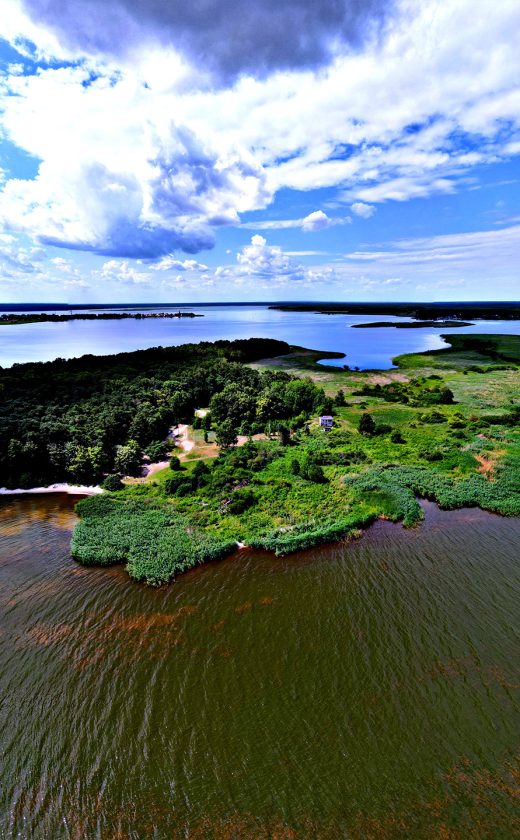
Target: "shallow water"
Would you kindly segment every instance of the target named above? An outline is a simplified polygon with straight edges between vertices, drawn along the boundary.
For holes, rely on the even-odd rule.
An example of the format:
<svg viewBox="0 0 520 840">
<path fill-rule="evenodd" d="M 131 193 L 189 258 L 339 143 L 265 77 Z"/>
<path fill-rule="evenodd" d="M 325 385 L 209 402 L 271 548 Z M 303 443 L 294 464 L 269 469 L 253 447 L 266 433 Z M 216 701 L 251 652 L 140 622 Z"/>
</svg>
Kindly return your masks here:
<svg viewBox="0 0 520 840">
<path fill-rule="evenodd" d="M 41 323 L 12 326 L 0 326 L 0 365 L 4 367 L 28 361 L 48 361 L 59 357 L 68 358 L 94 352 L 98 355 L 193 342 L 245 338 L 253 336 L 275 338 L 293 344 L 320 350 L 344 352 L 346 359 L 331 360 L 326 363 L 341 366 L 346 363 L 353 367 L 385 369 L 391 367 L 393 357 L 406 352 L 416 352 L 443 347 L 440 334 L 460 332 L 520 334 L 520 321 L 479 321 L 472 327 L 452 329 L 440 328 L 421 328 L 416 330 L 388 328 L 350 329 L 355 324 L 382 321 L 383 315 L 327 315 L 308 312 L 285 312 L 268 309 L 266 305 L 248 306 L 187 306 L 190 311 L 204 314 L 204 318 L 188 319 L 162 319 L 107 321 L 77 321 L 61 323 Z M 384 316 L 384 321 L 400 321 L 398 317 Z M 165 311 L 168 307 L 163 307 L 154 311 Z"/>
<path fill-rule="evenodd" d="M 511 838 L 520 836 L 518 812 L 520 725 L 520 564 L 520 522 L 471 510 L 443 513 L 427 502 L 425 524 L 413 531 L 380 521 L 361 539 L 279 559 L 263 552 L 241 551 L 223 562 L 202 567 L 157 591 L 131 582 L 122 569 L 83 569 L 70 560 L 68 546 L 74 520 L 73 499 L 54 497 L 0 499 L 0 837 L 5 838 L 286 838 Z"/>
</svg>

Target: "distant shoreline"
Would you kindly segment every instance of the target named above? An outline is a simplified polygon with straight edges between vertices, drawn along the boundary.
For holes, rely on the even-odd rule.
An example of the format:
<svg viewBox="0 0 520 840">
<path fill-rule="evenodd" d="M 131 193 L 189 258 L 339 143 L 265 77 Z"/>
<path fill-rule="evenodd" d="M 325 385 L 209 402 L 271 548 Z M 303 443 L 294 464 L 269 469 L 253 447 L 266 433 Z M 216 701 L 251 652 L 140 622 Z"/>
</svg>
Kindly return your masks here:
<svg viewBox="0 0 520 840">
<path fill-rule="evenodd" d="M 82 313 L 80 312 L 73 314 L 33 313 L 19 314 L 21 313 L 4 314 L 0 315 L 0 326 L 5 325 L 18 325 L 49 322 L 56 323 L 66 322 L 76 320 L 83 320 L 94 321 L 103 320 L 148 319 L 201 318 L 205 315 L 197 313 L 180 311 L 173 313 L 143 313 L 139 312 L 131 313 Z"/>
<path fill-rule="evenodd" d="M 285 303 L 269 305 L 269 309 L 288 312 L 309 312 L 327 315 L 343 314 L 354 315 L 390 315 L 411 318 L 421 321 L 433 321 L 448 320 L 452 321 L 473 320 L 520 320 L 520 302 L 456 302 L 424 303 L 404 302 L 394 303 L 386 302 L 384 303 Z"/>
<path fill-rule="evenodd" d="M 422 321 L 390 322 L 385 321 L 369 323 L 355 324 L 351 327 L 357 329 L 370 328 L 393 328 L 404 329 L 427 328 L 456 328 L 474 326 L 474 323 L 465 321 L 455 320 L 426 320 Z"/>
</svg>

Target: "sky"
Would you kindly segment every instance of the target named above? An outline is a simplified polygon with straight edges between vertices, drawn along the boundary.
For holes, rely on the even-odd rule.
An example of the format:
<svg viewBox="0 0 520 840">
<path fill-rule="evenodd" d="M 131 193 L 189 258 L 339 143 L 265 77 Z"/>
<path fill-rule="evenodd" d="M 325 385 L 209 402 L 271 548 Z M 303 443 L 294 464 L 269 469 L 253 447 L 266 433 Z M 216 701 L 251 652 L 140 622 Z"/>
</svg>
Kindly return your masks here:
<svg viewBox="0 0 520 840">
<path fill-rule="evenodd" d="M 0 302 L 103 302 L 503 300 L 520 300 L 520 2 L 514 0 L 226 0 L 2 0 L 0 55 Z"/>
</svg>

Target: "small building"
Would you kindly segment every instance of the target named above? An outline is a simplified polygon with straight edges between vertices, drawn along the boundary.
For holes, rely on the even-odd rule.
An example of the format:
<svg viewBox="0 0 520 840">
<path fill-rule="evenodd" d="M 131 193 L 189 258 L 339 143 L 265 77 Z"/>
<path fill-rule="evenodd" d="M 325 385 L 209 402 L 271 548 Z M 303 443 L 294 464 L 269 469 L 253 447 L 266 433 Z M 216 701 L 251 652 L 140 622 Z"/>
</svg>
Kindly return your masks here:
<svg viewBox="0 0 520 840">
<path fill-rule="evenodd" d="M 333 416 L 328 415 L 324 415 L 319 418 L 319 426 L 327 431 L 332 429 L 334 424 Z"/>
</svg>

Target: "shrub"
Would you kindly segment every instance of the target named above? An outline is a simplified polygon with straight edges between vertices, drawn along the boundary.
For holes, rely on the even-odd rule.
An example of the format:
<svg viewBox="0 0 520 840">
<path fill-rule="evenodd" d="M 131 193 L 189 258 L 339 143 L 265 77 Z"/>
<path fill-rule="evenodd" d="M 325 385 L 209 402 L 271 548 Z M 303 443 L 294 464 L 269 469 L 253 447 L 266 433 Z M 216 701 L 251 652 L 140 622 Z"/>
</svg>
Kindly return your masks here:
<svg viewBox="0 0 520 840">
<path fill-rule="evenodd" d="M 399 431 L 398 430 L 394 430 L 391 435 L 390 438 L 391 442 L 397 444 L 403 444 L 406 442 Z"/>
<path fill-rule="evenodd" d="M 372 416 L 367 413 L 363 413 L 359 421 L 359 430 L 361 434 L 370 435 L 374 435 L 376 428 L 376 424 Z"/>
<path fill-rule="evenodd" d="M 124 486 L 119 475 L 114 474 L 106 476 L 106 477 L 101 484 L 101 487 L 106 490 L 112 492 L 116 492 L 122 489 Z"/>
<path fill-rule="evenodd" d="M 169 466 L 172 471 L 179 471 L 182 469 L 182 465 L 180 460 L 177 455 L 172 455 L 170 459 Z"/>
<path fill-rule="evenodd" d="M 227 512 L 234 514 L 240 514 L 256 503 L 256 496 L 250 488 L 246 487 L 237 489 L 233 493 L 231 499 L 227 507 Z"/>
</svg>

